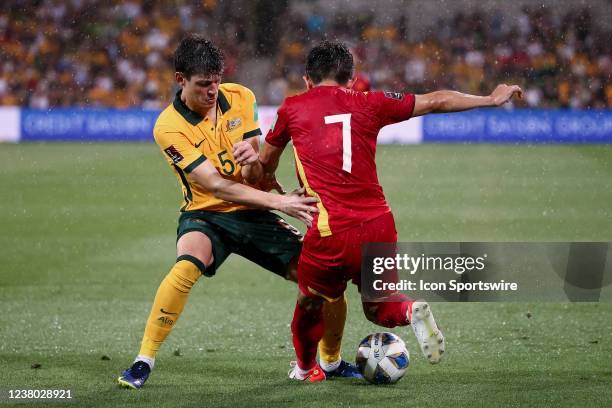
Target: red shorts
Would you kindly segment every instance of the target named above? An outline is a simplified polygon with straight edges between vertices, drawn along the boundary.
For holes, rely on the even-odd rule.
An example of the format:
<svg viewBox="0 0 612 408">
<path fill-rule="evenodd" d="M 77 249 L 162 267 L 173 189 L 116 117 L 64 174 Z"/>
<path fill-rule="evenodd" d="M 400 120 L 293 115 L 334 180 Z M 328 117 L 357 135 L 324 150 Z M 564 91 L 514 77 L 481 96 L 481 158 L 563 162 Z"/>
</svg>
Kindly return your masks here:
<svg viewBox="0 0 612 408">
<path fill-rule="evenodd" d="M 303 294 L 318 295 L 330 300 L 334 300 L 342 296 L 350 279 L 360 290 L 361 282 L 362 243 L 380 242 L 393 243 L 397 242 L 397 235 L 393 214 L 389 212 L 374 219 L 367 221 L 348 230 L 326 237 L 320 237 L 315 230 L 311 230 L 305 236 L 298 266 L 298 285 Z"/>
</svg>

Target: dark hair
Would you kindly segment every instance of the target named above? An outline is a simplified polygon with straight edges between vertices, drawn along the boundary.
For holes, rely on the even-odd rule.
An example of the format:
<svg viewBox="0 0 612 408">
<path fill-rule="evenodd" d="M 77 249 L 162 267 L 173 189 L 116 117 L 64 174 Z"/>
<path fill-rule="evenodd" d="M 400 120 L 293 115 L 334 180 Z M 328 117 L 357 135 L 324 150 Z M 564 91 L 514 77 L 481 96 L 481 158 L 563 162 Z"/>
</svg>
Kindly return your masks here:
<svg viewBox="0 0 612 408">
<path fill-rule="evenodd" d="M 175 70 L 184 74 L 188 80 L 194 75 L 222 75 L 224 68 L 224 58 L 222 53 L 212 42 L 197 34 L 190 34 L 181 41 L 174 54 L 174 60 Z"/>
<path fill-rule="evenodd" d="M 315 84 L 319 83 L 325 79 L 331 79 L 341 84 L 345 84 L 352 78 L 354 66 L 353 57 L 346 45 L 340 42 L 324 41 L 311 49 L 307 57 L 306 66 L 306 74 Z"/>
</svg>

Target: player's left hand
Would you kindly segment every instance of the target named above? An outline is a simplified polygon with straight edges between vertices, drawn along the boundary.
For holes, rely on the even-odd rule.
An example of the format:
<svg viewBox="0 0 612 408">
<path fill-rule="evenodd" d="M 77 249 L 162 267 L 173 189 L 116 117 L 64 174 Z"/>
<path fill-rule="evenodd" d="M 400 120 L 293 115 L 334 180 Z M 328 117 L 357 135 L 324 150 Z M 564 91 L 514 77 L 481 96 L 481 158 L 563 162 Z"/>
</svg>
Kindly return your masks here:
<svg viewBox="0 0 612 408">
<path fill-rule="evenodd" d="M 252 145 L 249 141 L 242 141 L 233 145 L 233 155 L 236 163 L 242 166 L 249 165 L 256 163 L 259 159 L 259 155 L 254 149 Z"/>
</svg>

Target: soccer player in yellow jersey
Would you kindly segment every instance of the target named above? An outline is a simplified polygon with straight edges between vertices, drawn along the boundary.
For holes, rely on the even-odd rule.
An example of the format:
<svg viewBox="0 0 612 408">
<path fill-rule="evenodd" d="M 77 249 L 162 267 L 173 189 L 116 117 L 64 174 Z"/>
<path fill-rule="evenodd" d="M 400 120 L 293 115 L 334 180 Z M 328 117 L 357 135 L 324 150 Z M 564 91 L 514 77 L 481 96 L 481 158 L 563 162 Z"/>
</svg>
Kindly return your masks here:
<svg viewBox="0 0 612 408">
<path fill-rule="evenodd" d="M 183 196 L 177 231 L 177 261 L 158 288 L 145 329 L 139 354 L 131 367 L 123 372 L 118 381 L 122 386 L 141 389 L 153 368 L 157 351 L 174 326 L 186 303 L 190 290 L 202 274 L 211 278 L 230 253 L 236 253 L 285 278 L 296 281 L 297 262 L 302 246 L 300 232 L 270 210 L 279 210 L 310 225 L 317 209 L 313 206 L 317 198 L 304 197 L 301 190 L 285 195 L 272 194 L 249 186 L 262 182 L 263 169 L 258 156 L 260 131 L 254 94 L 241 84 L 220 83 L 224 65 L 222 53 L 209 41 L 198 35 L 190 35 L 179 44 L 174 57 L 176 80 L 181 87 L 172 104 L 161 113 L 154 127 L 155 140 L 180 182 Z M 325 333 L 320 345 L 321 358 L 332 376 L 360 377 L 356 367 L 340 359 L 340 346 L 346 315 L 346 304 L 343 298 L 331 304 L 325 312 Z"/>
</svg>

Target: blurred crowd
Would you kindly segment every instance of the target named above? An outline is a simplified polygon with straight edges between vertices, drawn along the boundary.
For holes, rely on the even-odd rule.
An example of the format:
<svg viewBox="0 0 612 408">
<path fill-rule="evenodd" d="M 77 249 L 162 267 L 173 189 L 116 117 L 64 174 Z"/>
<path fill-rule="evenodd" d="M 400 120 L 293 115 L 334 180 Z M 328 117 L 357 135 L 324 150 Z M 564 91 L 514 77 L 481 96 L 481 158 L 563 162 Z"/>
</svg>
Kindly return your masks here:
<svg viewBox="0 0 612 408">
<path fill-rule="evenodd" d="M 41 108 L 63 106 L 105 106 L 121 108 L 139 106 L 154 108 L 165 106 L 172 97 L 174 77 L 172 55 L 179 40 L 188 32 L 205 32 L 224 49 L 226 57 L 226 77 L 231 78 L 235 74 L 244 34 L 237 18 L 223 20 L 228 11 L 219 6 L 215 0 L 182 1 L 112 0 L 103 2 L 90 0 L 15 0 L 4 3 L 0 11 L 0 104 L 27 106 Z"/>
<path fill-rule="evenodd" d="M 304 91 L 302 78 L 305 56 L 312 43 L 324 38 L 345 40 L 351 47 L 357 59 L 358 75 L 355 87 L 360 90 L 381 89 L 422 93 L 444 88 L 479 94 L 488 94 L 497 83 L 520 83 L 526 91 L 522 107 L 612 108 L 612 36 L 607 27 L 596 27 L 588 10 L 580 10 L 556 17 L 549 10 L 524 8 L 520 14 L 511 16 L 495 13 L 458 14 L 449 19 L 437 21 L 416 40 L 410 41 L 407 30 L 410 20 L 402 14 L 387 24 L 380 24 L 371 12 L 345 14 L 318 12 L 296 13 L 284 2 L 261 1 L 249 10 L 238 10 L 235 2 L 211 0 L 177 0 L 170 2 L 138 0 L 100 2 L 91 0 L 16 0 L 5 3 L 0 13 L 0 104 L 42 108 L 64 106 L 93 106 L 162 108 L 172 99 L 173 83 L 172 54 L 180 38 L 189 32 L 199 32 L 208 36 L 223 49 L 226 59 L 225 81 L 239 80 L 241 71 L 253 62 L 267 59 L 272 67 L 269 76 L 259 79 L 263 93 L 258 96 L 260 104 L 280 104 L 285 96 Z M 269 7 L 278 7 L 269 13 Z"/>
<path fill-rule="evenodd" d="M 612 108 L 612 32 L 603 32 L 610 27 L 595 27 L 588 9 L 579 10 L 554 18 L 549 9 L 539 8 L 523 8 L 521 14 L 509 16 L 500 13 L 485 13 L 457 14 L 447 20 L 441 19 L 425 31 L 420 41 L 407 41 L 407 28 L 410 21 L 404 16 L 400 16 L 389 25 L 380 25 L 371 14 L 337 16 L 332 20 L 316 12 L 287 19 L 284 31 L 291 34 L 284 38 L 276 64 L 276 76 L 268 87 L 267 98 L 274 103 L 279 103 L 285 95 L 302 91 L 303 60 L 310 44 L 321 38 L 339 38 L 351 44 L 358 63 L 357 89 L 384 89 L 422 93 L 444 88 L 479 94 L 489 94 L 497 83 L 517 83 L 523 86 L 526 98 L 519 104 L 524 107 Z"/>
</svg>

